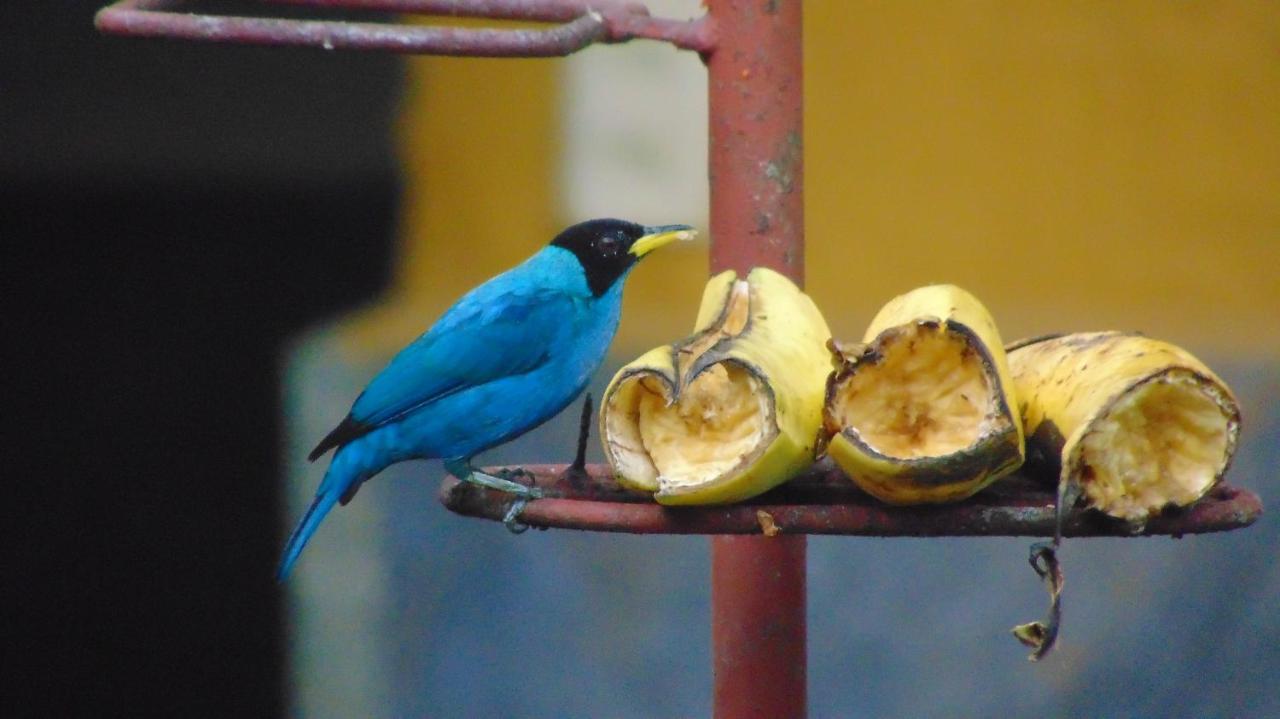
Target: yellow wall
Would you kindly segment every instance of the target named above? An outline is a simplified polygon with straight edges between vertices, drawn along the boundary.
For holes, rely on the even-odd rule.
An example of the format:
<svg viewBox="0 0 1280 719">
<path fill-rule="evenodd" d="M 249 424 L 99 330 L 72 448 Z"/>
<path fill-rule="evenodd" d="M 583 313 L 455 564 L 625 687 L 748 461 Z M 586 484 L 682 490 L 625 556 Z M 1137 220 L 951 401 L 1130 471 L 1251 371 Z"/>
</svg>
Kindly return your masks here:
<svg viewBox="0 0 1280 719">
<path fill-rule="evenodd" d="M 1065 329 L 1134 328 L 1175 340 L 1202 354 L 1230 351 L 1280 356 L 1280 332 L 1273 330 L 1280 295 L 1280 3 L 1033 3 L 831 2 L 806 3 L 806 170 L 809 286 L 838 335 L 856 337 L 879 305 L 894 294 L 929 281 L 957 281 L 987 301 L 1008 337 Z M 349 326 L 356 348 L 384 354 L 394 350 L 468 288 L 533 252 L 571 218 L 561 217 L 555 187 L 558 136 L 557 61 L 414 59 L 402 130 L 408 183 L 404 200 L 404 258 L 391 301 Z M 706 269 L 705 248 L 683 248 L 648 259 L 630 285 L 620 345 L 628 351 L 667 340 L 690 325 Z"/>
<path fill-rule="evenodd" d="M 415 58 L 408 61 L 408 80 L 398 132 L 405 183 L 401 204 L 399 257 L 389 294 L 382 303 L 349 317 L 345 328 L 351 350 L 366 357 L 387 356 L 424 329 L 460 294 L 527 257 L 557 232 L 556 192 L 553 183 L 558 134 L 554 62 L 533 60 Z"/>
<path fill-rule="evenodd" d="M 854 335 L 883 298 L 914 285 L 945 279 L 969 286 L 989 303 L 1007 336 L 1083 327 L 1140 329 L 1207 351 L 1220 347 L 1280 354 L 1280 333 L 1273 328 L 1280 305 L 1280 6 L 1272 2 L 921 3 L 806 3 L 807 218 L 809 285 L 842 333 Z"/>
</svg>

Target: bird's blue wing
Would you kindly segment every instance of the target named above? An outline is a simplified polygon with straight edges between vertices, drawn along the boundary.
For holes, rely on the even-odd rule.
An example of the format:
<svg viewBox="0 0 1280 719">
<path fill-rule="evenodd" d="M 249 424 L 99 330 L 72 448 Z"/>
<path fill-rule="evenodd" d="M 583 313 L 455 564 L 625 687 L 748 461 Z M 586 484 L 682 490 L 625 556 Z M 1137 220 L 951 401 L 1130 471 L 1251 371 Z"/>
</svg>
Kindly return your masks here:
<svg viewBox="0 0 1280 719">
<path fill-rule="evenodd" d="M 447 395 L 506 377 L 528 373 L 547 361 L 558 329 L 573 316 L 574 306 L 583 299 L 552 289 L 509 289 L 482 287 L 461 300 L 428 331 L 403 350 L 373 379 L 353 405 L 350 418 L 367 428 L 380 426 Z"/>
</svg>

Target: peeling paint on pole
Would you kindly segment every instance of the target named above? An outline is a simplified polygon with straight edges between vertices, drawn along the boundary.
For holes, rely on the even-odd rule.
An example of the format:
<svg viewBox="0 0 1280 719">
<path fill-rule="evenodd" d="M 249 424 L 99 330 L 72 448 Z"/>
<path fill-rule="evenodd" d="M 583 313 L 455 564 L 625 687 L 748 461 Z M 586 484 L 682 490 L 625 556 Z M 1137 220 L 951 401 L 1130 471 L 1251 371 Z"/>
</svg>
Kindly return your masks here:
<svg viewBox="0 0 1280 719">
<path fill-rule="evenodd" d="M 710 145 L 712 272 L 733 267 L 741 273 L 754 266 L 769 266 L 803 285 L 803 150 L 800 3 L 756 0 L 716 0 L 707 3 L 718 34 L 717 50 L 708 58 L 710 105 Z"/>
</svg>

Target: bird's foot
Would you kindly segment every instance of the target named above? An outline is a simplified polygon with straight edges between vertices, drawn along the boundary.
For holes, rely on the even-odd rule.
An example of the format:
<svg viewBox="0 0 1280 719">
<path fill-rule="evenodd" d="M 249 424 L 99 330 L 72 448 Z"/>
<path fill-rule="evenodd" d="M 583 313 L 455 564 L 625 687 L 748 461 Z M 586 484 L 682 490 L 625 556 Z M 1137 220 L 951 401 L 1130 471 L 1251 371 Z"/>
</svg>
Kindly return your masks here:
<svg viewBox="0 0 1280 719">
<path fill-rule="evenodd" d="M 542 490 L 533 485 L 537 477 L 531 472 L 518 468 L 506 468 L 499 470 L 495 473 L 499 479 L 514 484 L 523 488 L 525 492 L 511 492 L 516 495 L 502 521 L 504 526 L 513 534 L 521 534 L 528 530 L 529 526 L 519 521 L 519 517 L 530 500 L 543 497 Z M 521 480 L 527 480 L 527 485 Z"/>
<path fill-rule="evenodd" d="M 473 484 L 487 488 L 505 492 L 514 495 L 512 503 L 502 520 L 505 527 L 516 535 L 528 530 L 529 526 L 519 521 L 519 517 L 529 501 L 543 497 L 545 492 L 540 488 L 532 485 L 536 478 L 534 474 L 521 468 L 503 469 L 491 474 L 477 470 L 461 463 L 446 464 L 446 468 L 457 477 Z M 530 486 L 515 480 L 517 479 L 528 479 Z"/>
</svg>

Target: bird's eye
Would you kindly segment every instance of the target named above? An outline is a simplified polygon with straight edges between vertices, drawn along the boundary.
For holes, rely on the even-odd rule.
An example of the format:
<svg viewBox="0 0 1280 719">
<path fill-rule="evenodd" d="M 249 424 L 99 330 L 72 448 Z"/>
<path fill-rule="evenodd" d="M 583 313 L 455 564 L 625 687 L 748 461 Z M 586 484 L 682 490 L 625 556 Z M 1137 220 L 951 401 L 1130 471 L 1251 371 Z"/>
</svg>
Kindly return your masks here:
<svg viewBox="0 0 1280 719">
<path fill-rule="evenodd" d="M 605 235 L 599 238 L 599 249 L 604 252 L 609 253 L 616 251 L 620 243 L 619 239 L 612 235 Z"/>
</svg>

